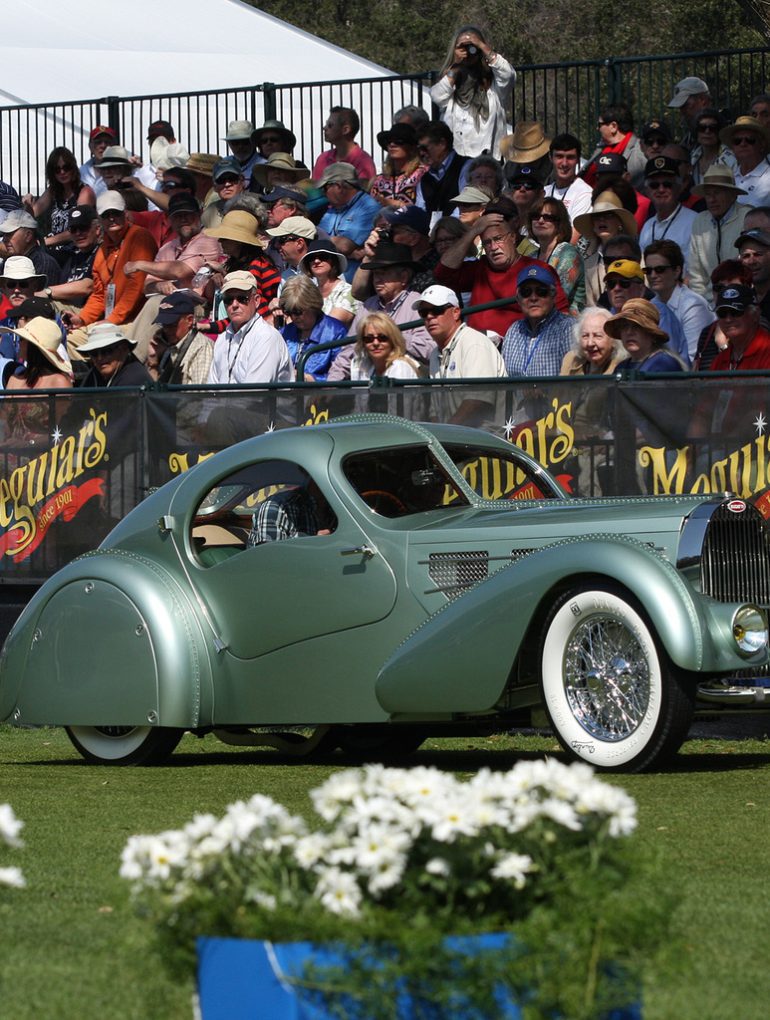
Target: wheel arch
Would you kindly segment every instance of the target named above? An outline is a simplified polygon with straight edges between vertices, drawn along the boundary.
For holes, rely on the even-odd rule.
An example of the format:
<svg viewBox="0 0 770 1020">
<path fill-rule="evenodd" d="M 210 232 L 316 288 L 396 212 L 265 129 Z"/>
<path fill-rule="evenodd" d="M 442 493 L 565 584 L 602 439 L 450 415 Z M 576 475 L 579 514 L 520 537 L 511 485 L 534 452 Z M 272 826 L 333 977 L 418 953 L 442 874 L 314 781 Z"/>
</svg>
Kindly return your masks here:
<svg viewBox="0 0 770 1020">
<path fill-rule="evenodd" d="M 37 594 L 12 632 L 3 651 L 4 710 L 13 723 L 101 726 L 112 725 L 197 728 L 210 722 L 213 712 L 213 689 L 210 657 L 197 616 L 175 580 L 161 567 L 140 555 L 114 550 L 84 557 L 65 568 Z"/>
<path fill-rule="evenodd" d="M 703 663 L 706 622 L 701 601 L 668 561 L 639 542 L 612 535 L 581 538 L 559 542 L 518 559 L 437 612 L 405 639 L 380 670 L 375 691 L 382 708 L 391 713 L 487 711 L 496 705 L 518 664 L 521 651 L 527 656 L 533 643 L 536 649 L 550 604 L 568 589 L 588 583 L 620 585 L 642 606 L 670 659 L 687 672 L 700 669 Z"/>
</svg>

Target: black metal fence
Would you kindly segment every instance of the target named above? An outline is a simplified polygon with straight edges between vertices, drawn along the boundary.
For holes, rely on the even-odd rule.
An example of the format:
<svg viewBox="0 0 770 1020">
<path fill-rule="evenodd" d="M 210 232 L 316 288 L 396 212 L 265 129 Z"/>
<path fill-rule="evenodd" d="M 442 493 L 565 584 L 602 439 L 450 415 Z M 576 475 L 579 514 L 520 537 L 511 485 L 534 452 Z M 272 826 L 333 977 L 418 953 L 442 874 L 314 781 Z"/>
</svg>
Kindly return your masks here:
<svg viewBox="0 0 770 1020">
<path fill-rule="evenodd" d="M 362 126 L 360 143 L 377 157 L 376 131 L 390 124 L 393 113 L 403 105 L 415 104 L 431 111 L 429 88 L 435 73 L 421 72 L 409 75 L 293 84 L 260 83 L 229 90 L 121 97 L 0 108 L 0 177 L 23 191 L 40 192 L 45 159 L 54 145 L 68 145 L 81 161 L 88 158 L 88 134 L 93 125 L 106 122 L 117 130 L 122 144 L 135 153 L 146 155 L 146 128 L 153 119 L 167 119 L 175 126 L 178 139 L 191 151 L 219 153 L 226 151 L 224 136 L 228 120 L 244 118 L 258 125 L 268 118 L 279 118 L 298 135 L 298 152 L 310 166 L 323 148 L 323 123 L 331 105 L 351 106 L 360 112 Z M 595 140 L 595 118 L 602 104 L 622 99 L 631 104 L 638 125 L 654 116 L 664 116 L 677 132 L 678 113 L 666 107 L 676 81 L 693 74 L 707 81 L 716 105 L 733 116 L 746 111 L 753 95 L 764 91 L 770 82 L 770 49 L 759 48 L 631 57 L 520 66 L 512 98 L 511 120 L 540 120 L 547 133 L 569 130 L 581 137 L 587 149 Z"/>
</svg>

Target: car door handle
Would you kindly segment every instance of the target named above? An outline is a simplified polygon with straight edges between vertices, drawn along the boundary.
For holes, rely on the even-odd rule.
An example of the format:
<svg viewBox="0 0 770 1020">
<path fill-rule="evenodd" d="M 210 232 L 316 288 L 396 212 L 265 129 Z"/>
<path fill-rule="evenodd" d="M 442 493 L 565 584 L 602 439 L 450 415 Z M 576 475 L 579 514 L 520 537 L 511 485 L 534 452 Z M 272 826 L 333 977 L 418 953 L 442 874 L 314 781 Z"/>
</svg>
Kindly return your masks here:
<svg viewBox="0 0 770 1020">
<path fill-rule="evenodd" d="M 375 549 L 366 545 L 350 548 L 341 550 L 340 555 L 345 556 L 352 556 L 357 555 L 362 556 L 366 559 L 372 558 L 376 553 Z"/>
</svg>

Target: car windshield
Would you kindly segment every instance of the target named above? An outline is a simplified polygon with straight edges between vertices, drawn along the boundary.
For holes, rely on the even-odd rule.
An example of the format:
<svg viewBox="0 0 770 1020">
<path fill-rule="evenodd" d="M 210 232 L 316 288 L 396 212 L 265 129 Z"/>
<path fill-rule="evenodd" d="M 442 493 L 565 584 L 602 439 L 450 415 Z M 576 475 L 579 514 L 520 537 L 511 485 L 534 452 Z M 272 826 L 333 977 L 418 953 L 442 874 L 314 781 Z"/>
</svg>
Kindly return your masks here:
<svg viewBox="0 0 770 1020">
<path fill-rule="evenodd" d="M 356 453 L 346 457 L 343 463 L 343 472 L 355 491 L 371 510 L 385 517 L 394 518 L 450 507 L 469 506 L 468 500 L 445 469 L 433 455 L 427 445 L 419 445 Z"/>
<path fill-rule="evenodd" d="M 460 444 L 443 444 L 445 450 L 470 487 L 484 500 L 536 500 L 561 498 L 561 494 L 552 483 L 546 473 L 535 469 L 518 457 L 513 446 L 510 454 L 489 447 Z"/>
</svg>

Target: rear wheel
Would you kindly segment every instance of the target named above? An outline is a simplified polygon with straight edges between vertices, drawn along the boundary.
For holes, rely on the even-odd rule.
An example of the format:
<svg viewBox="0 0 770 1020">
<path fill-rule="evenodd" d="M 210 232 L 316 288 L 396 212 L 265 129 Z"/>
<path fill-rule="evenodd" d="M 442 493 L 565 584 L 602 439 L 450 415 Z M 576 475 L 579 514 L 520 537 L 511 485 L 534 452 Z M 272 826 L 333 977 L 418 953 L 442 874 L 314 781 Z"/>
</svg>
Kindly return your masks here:
<svg viewBox="0 0 770 1020">
<path fill-rule="evenodd" d="M 73 726 L 65 728 L 70 740 L 81 755 L 90 763 L 118 765 L 147 765 L 161 763 L 174 751 L 183 734 L 184 730 L 160 727 L 107 726 L 103 727 Z"/>
<path fill-rule="evenodd" d="M 625 591 L 609 587 L 573 590 L 565 595 L 554 608 L 545 628 L 541 664 L 541 686 L 544 703 L 554 730 L 564 750 L 602 770 L 640 771 L 675 753 L 688 733 L 694 705 L 681 674 L 661 648 L 643 611 Z"/>
</svg>

